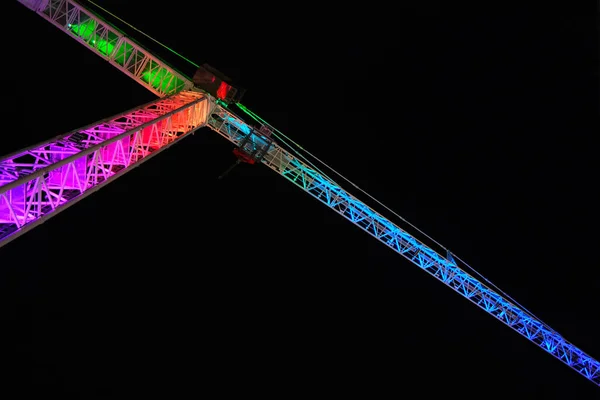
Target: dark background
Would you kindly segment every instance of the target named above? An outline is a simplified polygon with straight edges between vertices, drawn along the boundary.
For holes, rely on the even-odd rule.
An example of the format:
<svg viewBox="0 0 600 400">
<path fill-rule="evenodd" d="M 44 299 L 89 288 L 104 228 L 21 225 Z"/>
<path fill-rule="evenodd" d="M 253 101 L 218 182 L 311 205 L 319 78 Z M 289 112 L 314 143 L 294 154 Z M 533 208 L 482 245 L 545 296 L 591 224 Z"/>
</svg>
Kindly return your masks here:
<svg viewBox="0 0 600 400">
<path fill-rule="evenodd" d="M 336 395 L 422 397 L 484 394 L 502 397 L 592 399 L 599 388 L 263 166 L 239 166 L 224 181 L 216 178 L 235 161 L 231 144 L 205 128 L 0 250 L 4 343 L 12 381 L 22 398 L 31 392 L 74 398 L 237 396 L 256 394 L 282 397 Z M 267 7 L 172 0 L 166 3 L 97 1 L 101 5 L 197 63 L 208 62 L 247 89 L 244 104 L 450 249 L 592 357 L 600 358 L 598 234 L 597 136 L 599 131 L 597 10 L 549 10 L 443 6 L 435 2 L 406 3 L 393 9 L 368 4 L 325 7 L 306 3 L 280 3 Z M 152 94 L 20 4 L 8 2 L 9 18 L 19 22 L 6 64 L 9 90 L 0 155 L 155 99 Z M 190 76 L 195 68 L 122 25 L 123 30 Z"/>
</svg>

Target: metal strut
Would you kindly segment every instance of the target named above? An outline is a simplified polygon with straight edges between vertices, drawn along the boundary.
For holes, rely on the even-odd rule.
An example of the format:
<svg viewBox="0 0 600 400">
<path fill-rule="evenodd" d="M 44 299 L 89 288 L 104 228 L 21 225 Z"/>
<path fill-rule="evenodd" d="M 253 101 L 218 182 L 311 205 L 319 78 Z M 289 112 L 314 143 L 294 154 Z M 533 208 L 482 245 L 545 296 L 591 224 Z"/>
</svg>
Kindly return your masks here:
<svg viewBox="0 0 600 400">
<path fill-rule="evenodd" d="M 218 177 L 218 179 L 222 179 L 228 175 L 235 167 L 242 163 L 246 163 L 252 165 L 261 160 L 271 147 L 273 143 L 269 137 L 261 136 L 261 140 L 252 140 L 257 138 L 256 134 L 259 133 L 252 129 L 240 142 L 238 147 L 237 147 L 232 151 L 237 158 L 236 162 L 233 164 Z"/>
<path fill-rule="evenodd" d="M 238 165 L 243 161 L 241 159 L 237 159 L 235 163 L 233 164 L 218 177 L 219 180 L 224 178 L 225 177 Z"/>
<path fill-rule="evenodd" d="M 529 312 L 462 269 L 450 252 L 443 256 L 344 190 L 341 186 L 274 142 L 260 161 L 283 177 L 405 258 L 501 322 L 600 387 L 600 363 L 560 335 Z M 243 120 L 224 108 L 218 106 L 210 116 L 207 126 L 234 144 L 240 147 L 250 134 L 252 141 L 260 142 L 266 138 L 258 132 L 252 130 Z"/>
</svg>

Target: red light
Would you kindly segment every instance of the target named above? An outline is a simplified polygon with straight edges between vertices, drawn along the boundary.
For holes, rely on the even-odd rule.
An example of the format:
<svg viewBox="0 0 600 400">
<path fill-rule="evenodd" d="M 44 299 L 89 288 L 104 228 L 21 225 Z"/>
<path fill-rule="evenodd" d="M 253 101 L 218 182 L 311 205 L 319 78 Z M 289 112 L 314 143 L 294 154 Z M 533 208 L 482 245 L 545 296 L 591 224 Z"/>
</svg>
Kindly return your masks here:
<svg viewBox="0 0 600 400">
<path fill-rule="evenodd" d="M 231 87 L 227 84 L 225 82 L 221 82 L 221 83 L 217 91 L 217 97 L 222 100 L 224 100 L 226 97 Z"/>
</svg>

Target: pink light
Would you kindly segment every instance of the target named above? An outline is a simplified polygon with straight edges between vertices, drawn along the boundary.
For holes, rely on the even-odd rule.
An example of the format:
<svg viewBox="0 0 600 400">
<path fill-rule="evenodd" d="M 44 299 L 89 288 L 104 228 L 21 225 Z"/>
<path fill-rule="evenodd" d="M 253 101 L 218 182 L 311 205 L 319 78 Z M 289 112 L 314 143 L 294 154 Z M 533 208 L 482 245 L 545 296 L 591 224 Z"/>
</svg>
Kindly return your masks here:
<svg viewBox="0 0 600 400">
<path fill-rule="evenodd" d="M 131 111 L 53 139 L 38 146 L 23 150 L 0 160 L 0 246 L 51 216 L 91 193 L 90 189 L 103 185 L 127 171 L 132 166 L 138 164 L 183 137 L 196 128 L 205 124 L 209 107 L 208 100 L 201 92 L 181 92 L 175 95 L 157 100 Z"/>
</svg>

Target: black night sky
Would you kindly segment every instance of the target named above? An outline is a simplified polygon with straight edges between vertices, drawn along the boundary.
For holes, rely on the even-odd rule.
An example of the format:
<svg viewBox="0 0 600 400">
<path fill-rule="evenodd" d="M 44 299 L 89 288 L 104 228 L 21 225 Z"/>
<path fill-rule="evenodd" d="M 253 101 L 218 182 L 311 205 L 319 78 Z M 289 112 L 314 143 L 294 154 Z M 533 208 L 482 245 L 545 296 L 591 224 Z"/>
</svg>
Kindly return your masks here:
<svg viewBox="0 0 600 400">
<path fill-rule="evenodd" d="M 421 398 L 492 395 L 496 398 L 592 399 L 600 393 L 594 385 L 264 166 L 241 165 L 222 181 L 216 178 L 235 161 L 232 145 L 207 127 L 0 250 L 3 344 L 16 398 L 28 398 L 34 393 L 66 399 L 135 398 L 304 397 Z M 430 1 L 385 7 L 291 3 L 264 6 L 172 0 L 167 2 L 96 0 L 101 5 L 197 63 L 208 62 L 248 90 L 241 102 L 454 252 L 564 336 L 596 359 L 600 359 L 600 290 L 597 138 L 599 131 L 598 34 L 595 9 L 561 10 L 443 5 Z M 9 82 L 0 151 L 2 155 L 155 99 L 154 95 L 15 1 L 7 3 L 9 19 L 19 22 L 4 58 Z M 189 76 L 195 68 L 123 25 L 119 27 Z"/>
</svg>

